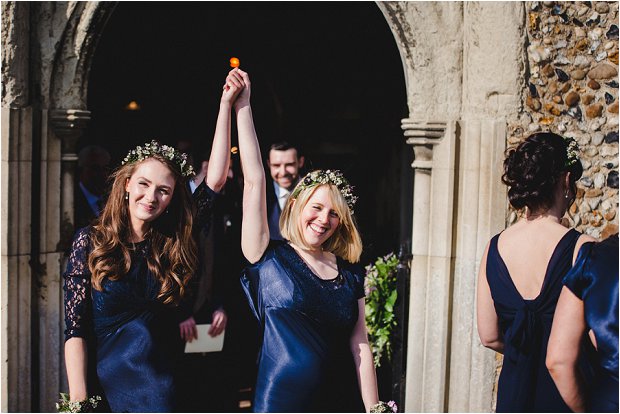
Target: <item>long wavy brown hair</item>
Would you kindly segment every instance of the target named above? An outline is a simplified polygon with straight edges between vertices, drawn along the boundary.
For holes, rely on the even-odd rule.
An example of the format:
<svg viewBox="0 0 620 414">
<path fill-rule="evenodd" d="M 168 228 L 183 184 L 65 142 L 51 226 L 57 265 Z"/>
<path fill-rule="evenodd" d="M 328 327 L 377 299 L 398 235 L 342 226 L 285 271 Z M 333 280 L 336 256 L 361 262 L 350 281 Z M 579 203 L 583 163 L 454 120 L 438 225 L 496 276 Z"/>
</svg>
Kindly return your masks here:
<svg viewBox="0 0 620 414">
<path fill-rule="evenodd" d="M 161 284 L 158 298 L 165 304 L 176 304 L 185 295 L 187 283 L 197 267 L 197 247 L 192 236 L 193 208 L 191 197 L 178 165 L 163 157 L 155 155 L 146 159 L 154 158 L 166 165 L 172 172 L 176 182 L 171 202 L 168 207 L 168 212 L 161 215 L 151 223 L 151 227 L 146 236 L 150 241 L 151 250 L 146 255 L 148 268 Z M 119 280 L 129 272 L 131 264 L 130 247 L 130 220 L 128 203 L 125 199 L 126 182 L 143 161 L 120 166 L 110 177 L 113 182 L 109 198 L 100 216 L 93 226 L 94 230 L 91 234 L 91 243 L 93 248 L 88 260 L 88 265 L 92 275 L 91 280 L 93 288 L 101 291 L 104 279 Z"/>
</svg>

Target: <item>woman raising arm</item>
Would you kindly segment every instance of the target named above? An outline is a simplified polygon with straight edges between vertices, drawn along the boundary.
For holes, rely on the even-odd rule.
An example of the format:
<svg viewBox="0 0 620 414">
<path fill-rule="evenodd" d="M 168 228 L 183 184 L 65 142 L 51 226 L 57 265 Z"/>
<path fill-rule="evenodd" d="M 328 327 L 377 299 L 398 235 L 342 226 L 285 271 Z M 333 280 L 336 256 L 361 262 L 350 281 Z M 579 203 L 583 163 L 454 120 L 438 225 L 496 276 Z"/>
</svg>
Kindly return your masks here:
<svg viewBox="0 0 620 414">
<path fill-rule="evenodd" d="M 265 176 L 249 103 L 250 82 L 246 73 L 240 71 L 245 87 L 235 105 L 239 130 L 239 145 L 245 182 L 243 206 L 242 247 L 245 256 L 253 265 L 246 268 L 241 282 L 262 330 L 262 344 L 259 359 L 259 369 L 255 392 L 254 411 L 261 412 L 342 412 L 371 411 L 378 401 L 376 378 L 366 331 L 364 312 L 364 270 L 352 264 L 359 261 L 362 245 L 352 211 L 356 198 L 351 187 L 339 170 L 313 171 L 301 180 L 292 192 L 282 212 L 280 228 L 285 241 L 270 241 L 266 213 Z"/>
<path fill-rule="evenodd" d="M 83 401 L 87 396 L 87 375 L 94 378 L 95 374 L 87 372 L 87 352 L 96 352 L 96 373 L 113 412 L 146 412 L 171 411 L 175 408 L 173 370 L 175 361 L 182 350 L 182 342 L 178 332 L 177 305 L 185 295 L 188 281 L 194 272 L 197 263 L 196 248 L 192 233 L 195 218 L 186 179 L 194 174 L 185 155 L 173 148 L 153 141 L 131 151 L 114 174 L 110 196 L 97 222 L 80 230 L 76 235 L 65 274 L 66 362 L 71 401 Z M 215 190 L 220 189 L 228 170 L 230 108 L 240 89 L 233 85 L 222 94 L 220 116 L 214 140 L 207 184 L 202 183 L 196 191 L 198 220 L 208 215 Z M 85 339 L 96 335 L 96 343 Z"/>
</svg>

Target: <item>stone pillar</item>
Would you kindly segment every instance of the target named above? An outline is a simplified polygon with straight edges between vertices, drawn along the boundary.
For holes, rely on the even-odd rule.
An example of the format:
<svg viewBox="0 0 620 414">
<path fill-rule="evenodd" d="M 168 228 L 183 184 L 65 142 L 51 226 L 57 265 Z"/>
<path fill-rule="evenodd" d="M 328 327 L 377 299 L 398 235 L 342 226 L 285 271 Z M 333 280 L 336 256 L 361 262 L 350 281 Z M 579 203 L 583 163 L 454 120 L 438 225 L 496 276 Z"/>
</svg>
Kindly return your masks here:
<svg viewBox="0 0 620 414">
<path fill-rule="evenodd" d="M 40 391 L 39 395 L 41 412 L 51 412 L 55 410 L 54 404 L 60 391 L 67 391 L 64 361 L 64 309 L 61 272 L 65 269 L 66 254 L 72 240 L 74 231 L 74 185 L 77 162 L 76 147 L 77 141 L 90 119 L 90 112 L 85 110 L 50 110 L 48 122 L 47 113 L 43 113 L 41 137 L 41 230 L 39 259 L 41 268 L 45 270 L 40 275 L 39 300 L 38 304 L 40 345 L 39 350 L 40 359 L 39 370 Z M 47 129 L 48 124 L 52 130 Z"/>
<path fill-rule="evenodd" d="M 452 266 L 452 232 L 454 191 L 456 122 L 419 122 L 412 119 L 403 119 L 402 124 L 407 143 L 413 146 L 415 159 L 412 165 L 414 169 L 414 185 L 412 251 L 408 337 L 407 344 L 407 364 L 405 412 L 445 412 L 446 379 L 448 370 L 450 302 Z"/>
<path fill-rule="evenodd" d="M 451 338 L 452 348 L 450 359 L 449 393 L 447 412 L 491 412 L 495 375 L 495 353 L 481 345 L 476 326 L 476 297 L 477 275 L 481 259 L 490 237 L 504 228 L 506 205 L 506 188 L 501 182 L 503 155 L 506 139 L 506 121 L 501 120 L 471 120 L 459 122 L 460 138 L 457 203 L 455 209 L 455 227 L 461 229 L 455 237 L 455 256 Z"/>
<path fill-rule="evenodd" d="M 74 109 L 62 109 L 50 111 L 50 121 L 55 133 L 56 137 L 61 140 L 61 188 L 62 192 L 61 201 L 61 228 L 60 230 L 61 238 L 60 242 L 63 250 L 70 246 L 74 230 L 74 187 L 76 170 L 78 158 L 76 151 L 77 140 L 81 135 L 87 124 L 90 119 L 90 111 Z"/>
<path fill-rule="evenodd" d="M 2 17 L 2 67 L 1 126 L 0 243 L 1 252 L 0 283 L 1 300 L 0 311 L 1 321 L 0 412 L 31 412 L 31 316 L 32 274 L 30 265 L 32 216 L 31 207 L 32 160 L 32 109 L 30 105 L 30 77 L 29 64 L 31 31 L 30 16 L 30 2 L 2 2 L 0 6 Z"/>
<path fill-rule="evenodd" d="M 32 183 L 32 108 L 12 109 L 2 107 L 2 207 L 0 212 L 2 219 L 2 267 L 0 271 L 2 282 L 2 388 L 3 392 L 2 405 L 2 412 L 30 412 L 32 405 L 32 361 L 32 339 L 31 326 L 32 320 L 33 274 L 31 265 L 32 241 L 31 233 L 32 225 L 32 194 L 30 190 Z"/>
</svg>

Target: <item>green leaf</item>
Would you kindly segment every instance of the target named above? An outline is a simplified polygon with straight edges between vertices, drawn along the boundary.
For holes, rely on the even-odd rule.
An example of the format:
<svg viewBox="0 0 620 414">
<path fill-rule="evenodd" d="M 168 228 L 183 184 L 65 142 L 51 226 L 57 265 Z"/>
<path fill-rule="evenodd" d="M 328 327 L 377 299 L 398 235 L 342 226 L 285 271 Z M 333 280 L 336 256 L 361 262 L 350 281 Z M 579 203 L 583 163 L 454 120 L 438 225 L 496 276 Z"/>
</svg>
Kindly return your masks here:
<svg viewBox="0 0 620 414">
<path fill-rule="evenodd" d="M 385 354 L 390 358 L 392 353 L 392 345 L 390 341 L 393 329 L 397 324 L 394 308 L 397 298 L 397 270 L 399 262 L 398 258 L 394 253 L 390 253 L 385 256 L 377 258 L 373 264 L 366 267 L 365 289 L 369 292 L 366 297 L 365 302 L 366 321 L 371 348 L 376 366 L 379 366 L 381 357 Z"/>
</svg>

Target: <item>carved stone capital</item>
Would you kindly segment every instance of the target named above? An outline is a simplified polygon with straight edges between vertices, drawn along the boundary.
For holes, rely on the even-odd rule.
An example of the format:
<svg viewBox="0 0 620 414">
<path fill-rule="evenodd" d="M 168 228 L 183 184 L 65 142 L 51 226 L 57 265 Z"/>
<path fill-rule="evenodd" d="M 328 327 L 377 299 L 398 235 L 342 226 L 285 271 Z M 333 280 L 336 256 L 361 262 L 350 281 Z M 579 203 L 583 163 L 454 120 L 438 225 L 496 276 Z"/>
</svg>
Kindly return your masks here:
<svg viewBox="0 0 620 414">
<path fill-rule="evenodd" d="M 85 129 L 91 118 L 91 112 L 87 110 L 73 109 L 58 109 L 50 111 L 50 122 L 55 134 L 62 140 L 62 156 L 63 161 L 76 161 L 77 157 L 75 154 L 77 141 Z"/>
<path fill-rule="evenodd" d="M 404 136 L 407 138 L 406 143 L 413 146 L 414 154 L 415 157 L 411 167 L 418 170 L 431 170 L 432 166 L 432 160 L 433 146 L 439 143 L 444 136 L 447 125 L 446 122 L 430 121 L 416 121 L 409 118 L 401 120 L 401 127 L 404 131 Z"/>
</svg>

